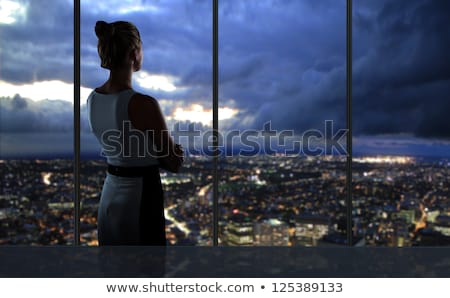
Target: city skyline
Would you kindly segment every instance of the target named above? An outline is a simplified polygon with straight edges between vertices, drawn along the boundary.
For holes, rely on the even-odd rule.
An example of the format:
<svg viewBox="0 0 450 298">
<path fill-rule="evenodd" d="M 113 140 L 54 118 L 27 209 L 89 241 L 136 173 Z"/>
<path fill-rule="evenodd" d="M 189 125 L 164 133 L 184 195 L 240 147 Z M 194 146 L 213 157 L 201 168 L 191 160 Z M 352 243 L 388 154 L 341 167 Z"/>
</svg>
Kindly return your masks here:
<svg viewBox="0 0 450 298">
<path fill-rule="evenodd" d="M 291 158 L 283 156 L 261 156 L 250 158 L 237 156 L 219 159 L 219 244 L 224 245 L 317 246 L 346 245 L 346 163 L 344 157 L 323 157 Z M 406 157 L 372 158 L 374 157 L 357 158 L 354 164 L 352 198 L 353 246 L 430 246 L 450 244 L 449 160 L 443 161 L 416 160 Z M 1 160 L 0 171 L 3 177 L 0 184 L 0 244 L 69 245 L 74 241 L 74 216 L 72 160 Z M 185 166 L 179 175 L 161 171 L 161 180 L 165 194 L 166 233 L 169 245 L 212 245 L 213 193 L 212 177 L 213 173 L 211 159 L 202 157 L 187 158 Z M 81 183 L 80 187 L 81 207 L 80 221 L 82 245 L 97 245 L 97 216 L 99 197 L 106 169 L 105 163 L 100 160 L 83 160 L 81 164 Z"/>
</svg>

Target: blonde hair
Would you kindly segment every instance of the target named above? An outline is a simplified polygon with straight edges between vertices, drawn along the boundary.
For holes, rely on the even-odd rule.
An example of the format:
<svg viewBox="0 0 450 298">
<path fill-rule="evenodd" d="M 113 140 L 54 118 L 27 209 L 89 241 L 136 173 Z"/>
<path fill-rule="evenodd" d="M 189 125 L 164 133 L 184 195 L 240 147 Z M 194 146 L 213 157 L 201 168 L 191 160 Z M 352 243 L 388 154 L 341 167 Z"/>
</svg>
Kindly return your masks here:
<svg viewBox="0 0 450 298">
<path fill-rule="evenodd" d="M 123 21 L 118 21 L 110 23 L 103 21 L 97 21 L 95 27 L 95 32 L 98 39 L 97 49 L 101 60 L 101 67 L 112 70 L 124 66 L 127 56 L 132 49 L 139 49 L 141 45 L 141 41 L 139 32 L 135 25 L 129 22 Z"/>
</svg>

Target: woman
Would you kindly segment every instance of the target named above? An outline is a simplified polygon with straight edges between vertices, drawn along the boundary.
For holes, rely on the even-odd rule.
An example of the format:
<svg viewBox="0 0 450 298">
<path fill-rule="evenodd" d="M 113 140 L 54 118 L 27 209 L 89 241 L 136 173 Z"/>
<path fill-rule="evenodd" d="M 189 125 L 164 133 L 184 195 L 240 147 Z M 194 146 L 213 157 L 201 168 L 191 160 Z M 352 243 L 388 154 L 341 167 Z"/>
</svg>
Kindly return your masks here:
<svg viewBox="0 0 450 298">
<path fill-rule="evenodd" d="M 158 102 L 150 96 L 135 92 L 132 87 L 132 73 L 141 69 L 143 57 L 142 44 L 139 32 L 132 23 L 121 21 L 110 23 L 98 21 L 95 27 L 95 32 L 98 38 L 98 51 L 101 61 L 101 67 L 110 70 L 109 79 L 89 95 L 87 102 L 89 123 L 91 128 L 101 145 L 108 164 L 108 170 L 101 195 L 98 213 L 98 233 L 99 245 L 166 245 L 163 193 L 159 172 L 159 166 L 173 172 L 178 172 L 183 162 L 183 151 L 181 146 L 174 144 L 169 134 Z"/>
</svg>

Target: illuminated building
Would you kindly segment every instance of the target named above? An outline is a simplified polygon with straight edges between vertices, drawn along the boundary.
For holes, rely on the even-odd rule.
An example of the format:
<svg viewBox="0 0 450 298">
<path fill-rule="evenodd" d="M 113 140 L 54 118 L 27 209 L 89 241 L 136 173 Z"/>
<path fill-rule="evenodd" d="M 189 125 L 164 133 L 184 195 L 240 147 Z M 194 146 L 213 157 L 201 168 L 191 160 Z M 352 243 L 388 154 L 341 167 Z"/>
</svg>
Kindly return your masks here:
<svg viewBox="0 0 450 298">
<path fill-rule="evenodd" d="M 440 215 L 440 211 L 438 210 L 428 210 L 430 209 L 426 210 L 426 214 L 427 222 L 434 223 L 439 215 Z"/>
<path fill-rule="evenodd" d="M 304 216 L 298 217 L 295 221 L 295 234 L 294 238 L 293 245 L 308 246 L 317 246 L 317 241 L 325 235 L 327 235 L 329 230 L 330 222 L 329 218 L 320 216 Z"/>
<path fill-rule="evenodd" d="M 287 224 L 277 219 L 268 219 L 254 225 L 254 246 L 289 246 L 289 230 Z"/>
<path fill-rule="evenodd" d="M 242 214 L 238 213 L 231 217 L 229 222 L 226 226 L 225 239 L 225 245 L 232 246 L 249 246 L 253 245 L 253 222 L 251 222 L 249 217 Z"/>
<path fill-rule="evenodd" d="M 414 209 L 410 209 L 408 210 L 400 210 L 397 215 L 397 218 L 403 219 L 409 224 L 414 224 L 415 222 L 415 215 L 416 211 Z"/>
<path fill-rule="evenodd" d="M 408 222 L 402 218 L 397 218 L 394 222 L 394 234 L 392 238 L 391 239 L 391 245 L 394 247 L 401 247 L 410 246 L 410 238 L 408 228 Z"/>
<path fill-rule="evenodd" d="M 446 236 L 450 236 L 450 215 L 438 215 L 436 219 L 434 225 L 434 230 L 437 231 Z"/>
</svg>

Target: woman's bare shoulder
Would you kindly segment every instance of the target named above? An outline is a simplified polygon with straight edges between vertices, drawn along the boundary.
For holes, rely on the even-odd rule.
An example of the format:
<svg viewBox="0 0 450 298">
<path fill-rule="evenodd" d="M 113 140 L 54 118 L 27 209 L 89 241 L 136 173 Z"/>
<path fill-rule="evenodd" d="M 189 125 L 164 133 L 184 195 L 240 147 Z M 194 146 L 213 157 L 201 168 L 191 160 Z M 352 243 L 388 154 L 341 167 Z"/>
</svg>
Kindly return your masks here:
<svg viewBox="0 0 450 298">
<path fill-rule="evenodd" d="M 135 127 L 139 129 L 147 129 L 151 127 L 158 127 L 163 126 L 162 113 L 158 101 L 150 95 L 146 95 L 141 93 L 135 93 L 130 99 L 128 106 L 128 114 L 130 119 Z"/>
<path fill-rule="evenodd" d="M 159 105 L 157 100 L 153 97 L 149 95 L 144 94 L 137 92 L 130 98 L 130 105 L 139 106 L 143 108 L 148 107 L 154 106 L 158 106 Z"/>
</svg>

